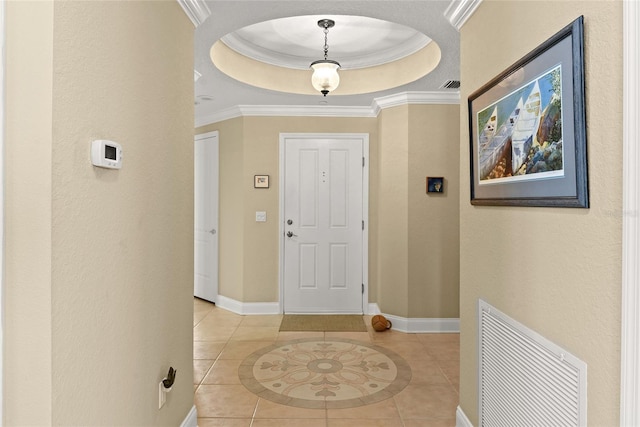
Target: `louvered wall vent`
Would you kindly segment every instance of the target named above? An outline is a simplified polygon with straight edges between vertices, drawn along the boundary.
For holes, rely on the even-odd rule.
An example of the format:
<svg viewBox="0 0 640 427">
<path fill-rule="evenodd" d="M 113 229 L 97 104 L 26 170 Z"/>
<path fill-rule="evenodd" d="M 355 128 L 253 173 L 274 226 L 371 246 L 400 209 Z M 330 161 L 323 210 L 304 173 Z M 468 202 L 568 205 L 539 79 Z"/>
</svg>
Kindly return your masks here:
<svg viewBox="0 0 640 427">
<path fill-rule="evenodd" d="M 531 330 L 502 313 L 484 301 L 479 300 L 479 391 L 480 427 L 505 426 L 534 426 L 539 427 L 550 426 L 586 426 L 586 381 L 587 367 L 585 363 Z"/>
<path fill-rule="evenodd" d="M 459 89 L 460 87 L 460 81 L 458 80 L 447 80 L 442 84 L 440 88 L 447 89 Z"/>
</svg>

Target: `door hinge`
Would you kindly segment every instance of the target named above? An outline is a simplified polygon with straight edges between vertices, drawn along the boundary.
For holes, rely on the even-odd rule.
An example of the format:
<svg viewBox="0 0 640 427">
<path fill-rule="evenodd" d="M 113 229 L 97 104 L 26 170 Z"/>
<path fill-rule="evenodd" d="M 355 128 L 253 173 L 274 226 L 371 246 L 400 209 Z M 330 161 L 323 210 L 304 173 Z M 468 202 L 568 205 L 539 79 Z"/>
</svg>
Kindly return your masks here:
<svg viewBox="0 0 640 427">
<path fill-rule="evenodd" d="M 362 230 L 366 229 L 365 228 L 365 223 L 363 219 L 362 224 Z"/>
<path fill-rule="evenodd" d="M 362 157 L 362 166 L 365 167 L 365 157 Z"/>
<path fill-rule="evenodd" d="M 362 294 L 364 294 L 364 284 L 362 284 Z"/>
</svg>

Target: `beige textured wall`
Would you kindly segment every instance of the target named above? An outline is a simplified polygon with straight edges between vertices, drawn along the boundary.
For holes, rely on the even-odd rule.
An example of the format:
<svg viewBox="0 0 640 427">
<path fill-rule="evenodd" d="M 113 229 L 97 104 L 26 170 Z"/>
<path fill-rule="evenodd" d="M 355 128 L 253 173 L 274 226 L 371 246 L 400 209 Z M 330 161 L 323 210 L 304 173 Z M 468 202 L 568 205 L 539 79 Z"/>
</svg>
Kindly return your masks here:
<svg viewBox="0 0 640 427">
<path fill-rule="evenodd" d="M 5 425 L 179 425 L 193 406 L 192 371 L 193 191 L 192 26 L 176 2 L 10 2 L 7 17 L 11 23 L 25 7 L 45 16 L 29 34 L 35 46 L 46 48 L 39 79 L 12 80 L 17 84 L 7 96 L 10 118 L 23 125 L 7 135 L 7 152 L 12 164 L 6 181 L 13 183 L 7 191 L 7 229 L 17 231 L 7 235 L 7 254 L 16 254 L 7 266 L 6 349 L 20 349 L 22 354 L 5 356 L 5 397 Z M 124 167 L 119 171 L 94 168 L 89 162 L 90 141 L 97 138 L 113 139 L 124 146 Z M 37 56 L 25 47 L 27 33 L 7 38 L 8 50 L 15 49 L 7 71 L 24 72 L 26 63 Z M 177 381 L 163 410 L 158 410 L 157 386 L 171 365 L 178 370 Z M 28 341 L 43 336 L 42 349 L 25 350 Z M 33 202 L 21 191 L 40 181 L 42 191 L 31 191 Z M 31 209 L 38 213 L 35 221 L 25 214 Z M 28 288 L 41 288 L 43 292 L 31 296 Z M 30 254 L 14 252 L 29 244 Z M 34 99 L 42 111 L 33 116 Z M 26 314 L 37 320 L 22 322 Z M 24 96 L 37 88 L 36 96 Z M 21 148 L 33 144 L 29 153 Z"/>
<path fill-rule="evenodd" d="M 378 168 L 379 180 L 378 209 L 378 262 L 376 266 L 378 279 L 378 306 L 383 313 L 404 317 L 408 317 L 409 295 L 408 283 L 409 277 L 408 265 L 409 253 L 408 241 L 409 235 L 409 173 L 408 169 L 409 155 L 409 128 L 408 123 L 409 105 L 385 109 L 378 116 L 380 132 Z"/>
<path fill-rule="evenodd" d="M 219 294 L 239 301 L 243 300 L 243 272 L 244 226 L 244 218 L 239 213 L 244 211 L 245 188 L 244 181 L 244 148 L 243 118 L 236 118 L 218 123 L 214 126 L 209 126 L 197 129 L 196 134 L 200 134 L 215 130 L 219 130 L 219 223 L 218 227 L 219 245 Z"/>
<path fill-rule="evenodd" d="M 220 195 L 220 294 L 244 302 L 277 302 L 279 298 L 278 268 L 279 162 L 279 133 L 368 133 L 370 140 L 370 160 L 373 164 L 376 158 L 377 130 L 375 118 L 324 118 L 302 117 L 245 117 L 196 128 L 197 134 L 215 130 L 220 131 Z M 241 244 L 241 264 L 226 253 L 229 241 L 222 236 L 228 234 L 227 225 L 232 227 L 241 243 L 234 243 L 235 250 Z M 253 189 L 253 179 L 256 174 L 270 175 L 270 189 Z M 267 211 L 267 222 L 258 224 L 255 220 L 255 211 Z M 224 274 L 227 261 L 234 265 L 234 273 L 229 275 Z M 375 285 L 370 272 L 370 295 Z M 243 198 L 241 202 L 231 197 L 231 192 Z M 225 176 L 225 170 L 233 174 L 234 180 Z M 370 270 L 374 264 L 370 247 Z M 370 215 L 374 217 L 375 206 L 370 206 Z M 229 218 L 230 222 L 223 222 L 223 218 Z M 234 250 L 235 258 L 238 252 Z"/>
<path fill-rule="evenodd" d="M 33 2 L 6 2 L 6 83 L 5 184 L 5 252 L 4 302 L 3 425 L 50 425 L 52 420 L 51 333 L 51 260 L 52 188 L 51 184 L 52 162 L 52 126 L 53 42 L 53 3 Z"/>
<path fill-rule="evenodd" d="M 380 134 L 380 154 L 377 168 L 380 179 L 377 197 L 379 220 L 375 233 L 379 240 L 377 270 L 379 276 L 378 303 L 382 312 L 408 318 L 455 318 L 459 317 L 458 302 L 459 276 L 459 156 L 455 146 L 459 138 L 459 105 L 408 105 L 383 110 L 379 116 Z M 444 176 L 446 191 L 442 194 L 426 195 L 426 176 Z"/>
<path fill-rule="evenodd" d="M 261 302 L 278 301 L 278 211 L 279 133 L 330 132 L 361 132 L 370 134 L 369 302 L 378 302 L 383 312 L 404 317 L 458 318 L 459 246 L 458 222 L 459 198 L 459 166 L 456 142 L 459 138 L 459 105 L 427 105 L 397 107 L 383 110 L 377 119 L 355 119 L 276 117 L 248 117 L 229 120 L 198 128 L 196 134 L 219 130 L 221 167 L 220 174 L 220 294 L 244 302 Z M 446 177 L 447 190 L 443 195 L 427 196 L 425 192 L 426 175 Z M 254 174 L 270 174 L 270 190 L 253 189 Z M 255 211 L 266 211 L 268 220 L 264 223 L 255 223 Z"/>
<path fill-rule="evenodd" d="M 461 407 L 473 423 L 477 423 L 477 377 L 476 318 L 478 298 L 482 298 L 585 361 L 588 366 L 588 424 L 595 426 L 611 426 L 619 424 L 621 235 L 622 180 L 620 167 L 622 130 L 620 118 L 622 109 L 622 3 L 618 1 L 584 2 L 555 1 L 551 2 L 506 2 L 484 1 L 461 30 L 461 75 L 463 99 L 580 15 L 585 16 L 586 103 L 587 107 L 590 209 L 474 207 L 469 204 L 469 185 L 462 185 L 460 202 L 461 322 L 461 374 L 460 397 Z M 469 164 L 467 105 L 461 108 L 460 173 L 461 183 L 468 182 Z M 526 37 L 503 37 L 504 34 L 523 34 L 522 28 L 527 28 Z"/>
<path fill-rule="evenodd" d="M 459 154 L 456 148 L 460 138 L 459 105 L 412 105 L 409 109 L 408 207 L 409 234 L 408 239 L 408 283 L 409 295 L 408 318 L 459 318 Z M 443 194 L 426 193 L 426 176 L 444 177 L 445 190 Z"/>
</svg>

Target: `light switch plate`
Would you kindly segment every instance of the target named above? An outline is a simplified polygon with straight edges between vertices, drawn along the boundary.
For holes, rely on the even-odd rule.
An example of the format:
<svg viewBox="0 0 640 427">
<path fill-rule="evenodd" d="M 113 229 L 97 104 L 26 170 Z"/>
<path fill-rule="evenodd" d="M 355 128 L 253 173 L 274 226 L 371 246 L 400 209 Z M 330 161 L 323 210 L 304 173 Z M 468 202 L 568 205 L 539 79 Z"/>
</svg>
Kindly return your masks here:
<svg viewBox="0 0 640 427">
<path fill-rule="evenodd" d="M 256 222 L 266 222 L 267 218 L 267 215 L 265 211 L 256 211 Z"/>
</svg>

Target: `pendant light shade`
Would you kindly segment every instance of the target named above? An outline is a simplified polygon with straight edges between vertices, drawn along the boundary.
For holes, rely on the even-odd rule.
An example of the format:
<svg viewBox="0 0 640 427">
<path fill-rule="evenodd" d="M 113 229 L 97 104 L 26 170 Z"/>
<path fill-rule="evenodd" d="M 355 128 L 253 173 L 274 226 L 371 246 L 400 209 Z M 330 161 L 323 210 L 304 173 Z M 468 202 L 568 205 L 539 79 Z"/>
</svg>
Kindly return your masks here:
<svg viewBox="0 0 640 427">
<path fill-rule="evenodd" d="M 312 79 L 311 78 L 313 87 L 325 96 L 337 88 L 339 84 L 340 80 L 338 72 L 340 65 L 337 61 L 327 59 L 328 53 L 328 45 L 327 43 L 328 29 L 334 26 L 335 22 L 329 19 L 323 19 L 317 22 L 318 26 L 324 29 L 324 59 L 318 60 L 311 63 L 309 67 L 313 70 Z"/>
<path fill-rule="evenodd" d="M 311 67 L 313 70 L 312 79 L 311 79 L 313 87 L 325 96 L 330 92 L 334 91 L 338 87 L 340 80 L 338 72 L 340 65 L 338 62 L 330 60 L 319 60 L 312 63 Z"/>
</svg>

